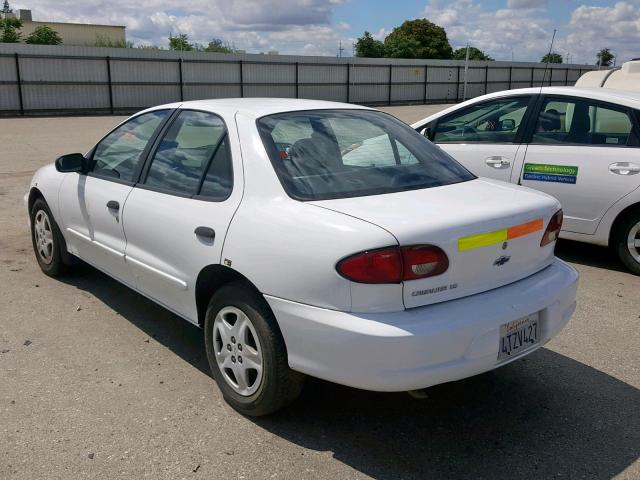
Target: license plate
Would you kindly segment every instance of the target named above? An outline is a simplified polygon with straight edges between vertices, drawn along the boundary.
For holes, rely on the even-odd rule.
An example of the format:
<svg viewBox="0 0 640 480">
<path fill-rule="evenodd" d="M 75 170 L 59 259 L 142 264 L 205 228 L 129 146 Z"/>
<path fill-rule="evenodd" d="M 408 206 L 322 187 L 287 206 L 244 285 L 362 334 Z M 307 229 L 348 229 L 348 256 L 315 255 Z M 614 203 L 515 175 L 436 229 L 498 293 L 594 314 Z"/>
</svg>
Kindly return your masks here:
<svg viewBox="0 0 640 480">
<path fill-rule="evenodd" d="M 515 357 L 539 344 L 540 325 L 539 320 L 539 314 L 535 313 L 526 317 L 503 324 L 500 328 L 500 334 L 498 358 L 498 362 L 504 361 Z"/>
</svg>

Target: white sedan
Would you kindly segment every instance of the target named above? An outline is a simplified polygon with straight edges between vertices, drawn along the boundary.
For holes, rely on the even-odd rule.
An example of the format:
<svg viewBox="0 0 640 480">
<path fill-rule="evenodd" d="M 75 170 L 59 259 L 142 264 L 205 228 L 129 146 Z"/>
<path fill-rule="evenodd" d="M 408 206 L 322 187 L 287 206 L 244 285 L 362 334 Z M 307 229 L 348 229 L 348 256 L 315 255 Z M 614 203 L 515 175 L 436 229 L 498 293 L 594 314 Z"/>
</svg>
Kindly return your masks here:
<svg viewBox="0 0 640 480">
<path fill-rule="evenodd" d="M 267 414 L 292 401 L 301 390 L 304 373 L 353 387 L 381 391 L 413 390 L 474 375 L 501 366 L 542 346 L 565 326 L 574 312 L 578 275 L 574 269 L 554 257 L 555 241 L 563 220 L 558 201 L 545 194 L 491 180 L 479 179 L 408 126 L 380 111 L 344 104 L 303 100 L 261 99 L 227 99 L 165 105 L 140 112 L 119 125 L 86 154 L 68 154 L 36 172 L 25 200 L 30 215 L 34 250 L 42 271 L 53 276 L 64 273 L 78 257 L 205 330 L 206 350 L 211 370 L 227 402 L 249 416 Z"/>
<path fill-rule="evenodd" d="M 631 272 L 640 274 L 640 93 L 602 88 L 546 87 L 503 91 L 479 97 L 452 107 L 415 123 L 414 127 L 477 175 L 531 187 L 549 194 L 560 200 L 565 216 L 561 237 L 611 247 Z"/>
</svg>

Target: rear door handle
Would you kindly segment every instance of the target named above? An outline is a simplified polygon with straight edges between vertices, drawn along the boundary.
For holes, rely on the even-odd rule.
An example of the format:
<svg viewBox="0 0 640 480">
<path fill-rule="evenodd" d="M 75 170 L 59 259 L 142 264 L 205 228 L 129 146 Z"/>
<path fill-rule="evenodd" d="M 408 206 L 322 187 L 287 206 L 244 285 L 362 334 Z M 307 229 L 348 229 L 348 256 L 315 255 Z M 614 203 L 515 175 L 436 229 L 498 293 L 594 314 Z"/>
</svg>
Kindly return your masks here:
<svg viewBox="0 0 640 480">
<path fill-rule="evenodd" d="M 194 230 L 195 236 L 200 237 L 212 240 L 215 239 L 215 232 L 212 228 L 204 226 L 199 226 Z"/>
<path fill-rule="evenodd" d="M 617 162 L 610 165 L 609 169 L 612 173 L 620 175 L 631 175 L 635 174 L 640 173 L 640 166 L 634 163 L 628 162 Z"/>
<path fill-rule="evenodd" d="M 485 162 L 487 165 L 497 169 L 505 168 L 509 166 L 511 161 L 507 158 L 502 156 L 492 156 L 485 159 Z"/>
<path fill-rule="evenodd" d="M 119 210 L 120 207 L 119 202 L 118 202 L 114 200 L 109 200 L 106 205 L 108 209 L 113 210 Z"/>
</svg>

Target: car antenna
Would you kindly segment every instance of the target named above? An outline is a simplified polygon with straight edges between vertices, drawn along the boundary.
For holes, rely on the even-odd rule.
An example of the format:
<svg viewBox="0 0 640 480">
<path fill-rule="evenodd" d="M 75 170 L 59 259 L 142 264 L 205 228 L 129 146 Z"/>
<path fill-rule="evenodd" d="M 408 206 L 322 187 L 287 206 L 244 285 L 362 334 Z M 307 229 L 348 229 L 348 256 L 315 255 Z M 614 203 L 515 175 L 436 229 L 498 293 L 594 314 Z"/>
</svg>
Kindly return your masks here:
<svg viewBox="0 0 640 480">
<path fill-rule="evenodd" d="M 550 45 L 549 51 L 546 57 L 547 62 L 546 60 L 545 69 L 543 74 L 543 78 L 541 81 L 540 90 L 540 94 L 542 94 L 542 90 L 546 76 L 546 73 L 549 66 L 551 54 L 557 30 L 555 29 L 554 28 L 553 34 Z M 550 84 L 551 86 L 552 74 L 552 73 L 550 73 Z"/>
</svg>

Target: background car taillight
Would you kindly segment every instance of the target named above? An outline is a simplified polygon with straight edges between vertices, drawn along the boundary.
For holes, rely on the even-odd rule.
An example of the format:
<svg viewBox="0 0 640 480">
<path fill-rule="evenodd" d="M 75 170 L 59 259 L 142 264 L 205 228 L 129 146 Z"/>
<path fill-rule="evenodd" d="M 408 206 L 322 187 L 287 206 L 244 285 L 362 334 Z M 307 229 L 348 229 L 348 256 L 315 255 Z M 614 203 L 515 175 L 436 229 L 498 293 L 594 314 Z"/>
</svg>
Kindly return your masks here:
<svg viewBox="0 0 640 480">
<path fill-rule="evenodd" d="M 561 208 L 552 216 L 550 220 L 546 230 L 540 242 L 540 246 L 543 247 L 551 243 L 556 241 L 560 232 L 562 226 L 563 220 L 563 212 Z"/>
<path fill-rule="evenodd" d="M 448 257 L 441 248 L 431 245 L 417 245 L 402 247 L 391 247 L 361 252 L 350 256 L 338 262 L 336 268 L 339 274 L 352 281 L 360 283 L 380 284 L 387 283 L 397 283 L 408 280 L 420 279 L 438 275 L 446 271 L 449 265 Z"/>
</svg>

